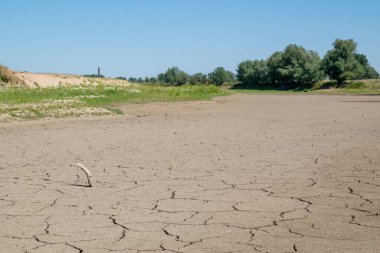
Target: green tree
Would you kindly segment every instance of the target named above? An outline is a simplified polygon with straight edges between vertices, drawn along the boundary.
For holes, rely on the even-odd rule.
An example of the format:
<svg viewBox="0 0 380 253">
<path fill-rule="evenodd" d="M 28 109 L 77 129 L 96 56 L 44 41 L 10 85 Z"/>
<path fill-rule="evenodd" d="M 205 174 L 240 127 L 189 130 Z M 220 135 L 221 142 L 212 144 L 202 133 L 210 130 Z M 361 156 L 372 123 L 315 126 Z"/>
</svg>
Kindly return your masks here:
<svg viewBox="0 0 380 253">
<path fill-rule="evenodd" d="M 138 81 L 137 78 L 131 77 L 129 79 L 128 77 L 128 82 L 135 83 Z"/>
<path fill-rule="evenodd" d="M 193 85 L 196 84 L 206 84 L 207 82 L 207 75 L 206 75 L 202 73 L 197 73 L 189 77 L 189 83 Z"/>
<path fill-rule="evenodd" d="M 237 80 L 241 82 L 247 84 L 249 83 L 249 76 L 254 70 L 255 65 L 255 61 L 249 60 L 247 60 L 242 62 L 238 65 L 237 72 Z"/>
<path fill-rule="evenodd" d="M 347 80 L 357 79 L 365 75 L 365 70 L 363 66 L 357 59 L 355 56 L 357 47 L 357 44 L 352 39 L 344 40 L 337 39 L 333 44 L 333 49 L 329 50 L 322 61 L 322 65 L 325 72 L 330 78 L 336 80 L 340 84 Z"/>
<path fill-rule="evenodd" d="M 323 77 L 323 71 L 321 67 L 321 61 L 319 55 L 315 52 L 310 50 L 308 51 L 301 46 L 291 44 L 286 47 L 284 51 L 282 63 L 280 70 L 282 80 L 286 83 L 296 84 L 297 86 L 306 84 L 311 84 L 321 80 Z"/>
<path fill-rule="evenodd" d="M 165 74 L 164 73 L 160 73 L 157 77 L 158 82 L 163 83 L 165 83 Z"/>
<path fill-rule="evenodd" d="M 298 87 L 304 85 L 308 85 L 320 81 L 323 77 L 323 72 L 321 68 L 320 62 L 321 62 L 319 55 L 315 52 L 310 50 L 309 51 L 300 46 L 292 44 L 287 46 L 283 52 L 273 54 L 268 61 L 268 68 L 269 78 L 272 82 L 276 83 L 280 83 L 289 87 Z"/>
<path fill-rule="evenodd" d="M 365 78 L 366 79 L 379 79 L 380 77 L 379 73 L 376 70 L 376 69 L 371 66 L 368 66 L 365 71 L 366 71 Z"/>
<path fill-rule="evenodd" d="M 281 83 L 281 75 L 279 71 L 278 71 L 280 67 L 281 69 L 283 56 L 284 53 L 280 51 L 276 51 L 269 57 L 267 61 L 268 73 L 268 81 L 273 84 L 278 84 L 280 81 Z"/>
<path fill-rule="evenodd" d="M 269 83 L 269 76 L 268 74 L 269 70 L 267 64 L 267 62 L 263 60 L 255 60 L 253 61 L 249 60 L 243 62 L 238 65 L 237 74 L 238 72 L 237 77 L 239 81 L 253 86 L 267 84 Z"/>
<path fill-rule="evenodd" d="M 172 85 L 180 85 L 185 84 L 188 82 L 189 76 L 187 73 L 181 70 L 177 67 L 174 67 L 170 68 L 164 73 L 158 75 L 158 79 L 161 81 L 162 79 L 164 83 Z"/>
<path fill-rule="evenodd" d="M 379 77 L 379 73 L 371 66 L 370 65 L 367 58 L 364 54 L 355 54 L 355 57 L 358 62 L 363 66 L 364 70 L 363 75 L 361 76 L 359 76 L 355 79 L 378 79 Z"/>
<path fill-rule="evenodd" d="M 226 82 L 229 82 L 234 80 L 234 75 L 232 72 L 228 71 L 227 71 L 222 67 L 217 67 L 214 71 L 209 74 L 209 78 L 211 79 L 213 83 L 217 85 L 221 85 Z"/>
<path fill-rule="evenodd" d="M 185 72 L 183 71 L 179 71 L 178 75 L 176 79 L 176 85 L 183 85 L 187 83 L 189 79 L 189 75 Z"/>
<path fill-rule="evenodd" d="M 266 60 L 245 61 L 239 64 L 237 69 L 239 81 L 252 85 L 258 85 L 271 84 L 284 85 L 290 88 L 297 87 L 314 83 L 322 79 L 324 74 L 321 68 L 321 61 L 319 56 L 316 52 L 309 50 L 309 51 L 298 45 L 290 44 L 282 51 L 278 51 L 274 53 Z"/>
<path fill-rule="evenodd" d="M 149 82 L 154 84 L 155 82 L 156 84 L 157 80 L 155 77 L 151 77 L 150 79 L 149 77 Z"/>
<path fill-rule="evenodd" d="M 171 67 L 173 68 L 169 68 L 164 74 L 164 79 L 165 83 L 172 85 L 175 85 L 179 72 L 180 71 L 178 67 Z"/>
</svg>

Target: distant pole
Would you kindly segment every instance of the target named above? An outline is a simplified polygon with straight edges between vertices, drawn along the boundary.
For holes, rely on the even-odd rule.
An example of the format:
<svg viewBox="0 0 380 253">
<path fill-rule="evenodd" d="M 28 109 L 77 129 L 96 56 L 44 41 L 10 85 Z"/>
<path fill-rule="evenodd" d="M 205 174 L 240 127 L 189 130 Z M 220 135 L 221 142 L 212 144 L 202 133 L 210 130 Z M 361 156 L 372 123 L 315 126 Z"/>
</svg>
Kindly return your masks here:
<svg viewBox="0 0 380 253">
<path fill-rule="evenodd" d="M 98 77 L 100 77 L 100 67 L 98 67 Z"/>
</svg>

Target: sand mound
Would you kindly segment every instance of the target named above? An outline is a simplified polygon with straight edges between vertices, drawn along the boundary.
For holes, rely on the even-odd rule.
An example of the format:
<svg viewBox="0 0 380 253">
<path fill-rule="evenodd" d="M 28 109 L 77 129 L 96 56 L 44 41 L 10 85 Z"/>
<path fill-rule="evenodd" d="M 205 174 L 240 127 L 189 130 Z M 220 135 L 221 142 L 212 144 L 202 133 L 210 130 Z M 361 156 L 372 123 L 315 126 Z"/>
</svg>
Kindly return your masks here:
<svg viewBox="0 0 380 253">
<path fill-rule="evenodd" d="M 17 72 L 16 72 L 15 75 L 20 79 L 24 81 L 28 87 L 56 87 L 62 85 L 95 85 L 99 84 L 110 85 L 130 85 L 127 81 L 123 80 L 107 78 L 90 78 L 77 75 L 58 74 L 42 73 Z"/>
</svg>

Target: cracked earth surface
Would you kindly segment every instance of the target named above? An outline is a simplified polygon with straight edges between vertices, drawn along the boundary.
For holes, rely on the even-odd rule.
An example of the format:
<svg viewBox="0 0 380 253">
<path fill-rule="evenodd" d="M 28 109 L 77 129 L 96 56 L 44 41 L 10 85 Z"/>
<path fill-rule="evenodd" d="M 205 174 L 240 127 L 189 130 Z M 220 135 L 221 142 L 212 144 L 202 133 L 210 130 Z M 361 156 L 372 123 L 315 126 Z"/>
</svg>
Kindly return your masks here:
<svg viewBox="0 0 380 253">
<path fill-rule="evenodd" d="M 0 252 L 26 252 L 30 253 L 53 252 L 210 252 L 380 252 L 380 129 L 380 98 L 368 96 L 247 95 L 225 96 L 209 102 L 133 105 L 123 106 L 126 115 L 90 119 L 56 120 L 0 124 Z M 92 188 L 85 187 L 87 179 L 76 165 L 76 161 L 85 164 L 94 174 Z"/>
</svg>

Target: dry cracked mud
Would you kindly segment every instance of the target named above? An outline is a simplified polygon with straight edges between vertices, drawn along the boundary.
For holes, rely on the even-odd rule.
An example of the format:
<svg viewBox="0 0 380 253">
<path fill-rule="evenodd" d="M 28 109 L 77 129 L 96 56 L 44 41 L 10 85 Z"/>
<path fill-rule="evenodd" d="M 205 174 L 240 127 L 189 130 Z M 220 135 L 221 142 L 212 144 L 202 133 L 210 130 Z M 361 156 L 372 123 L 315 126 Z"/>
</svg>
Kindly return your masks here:
<svg viewBox="0 0 380 253">
<path fill-rule="evenodd" d="M 30 253 L 53 252 L 189 252 L 380 252 L 380 98 L 375 96 L 249 95 L 235 95 L 206 102 L 168 103 L 123 106 L 126 115 L 86 119 L 54 120 L 0 124 L 0 252 L 25 252 Z M 85 164 L 94 174 L 92 188 L 86 187 L 86 177 L 76 165 L 76 161 Z"/>
</svg>

